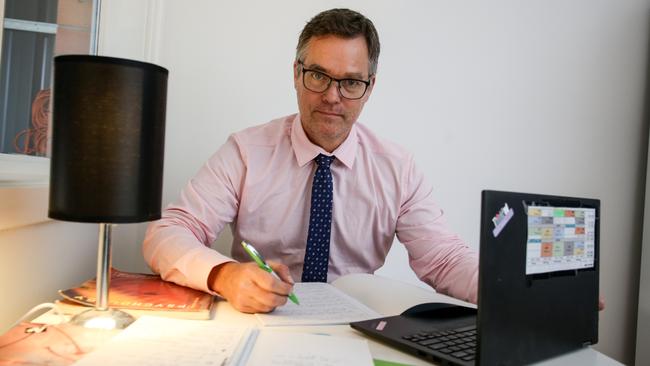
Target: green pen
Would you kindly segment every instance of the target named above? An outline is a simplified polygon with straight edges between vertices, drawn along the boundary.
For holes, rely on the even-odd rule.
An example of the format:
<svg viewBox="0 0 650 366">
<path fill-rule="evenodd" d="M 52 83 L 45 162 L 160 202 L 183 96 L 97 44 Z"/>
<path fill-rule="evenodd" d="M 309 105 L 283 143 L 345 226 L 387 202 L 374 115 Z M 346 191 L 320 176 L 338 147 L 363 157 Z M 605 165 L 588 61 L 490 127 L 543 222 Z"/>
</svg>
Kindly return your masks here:
<svg viewBox="0 0 650 366">
<path fill-rule="evenodd" d="M 249 244 L 242 240 L 242 245 L 245 250 L 249 256 L 253 259 L 260 268 L 268 272 L 272 275 L 278 279 L 282 281 L 279 277 L 273 270 L 264 260 L 260 253 L 250 244 Z M 288 296 L 289 299 L 297 305 L 299 305 L 298 299 L 294 293 L 290 293 Z"/>
</svg>

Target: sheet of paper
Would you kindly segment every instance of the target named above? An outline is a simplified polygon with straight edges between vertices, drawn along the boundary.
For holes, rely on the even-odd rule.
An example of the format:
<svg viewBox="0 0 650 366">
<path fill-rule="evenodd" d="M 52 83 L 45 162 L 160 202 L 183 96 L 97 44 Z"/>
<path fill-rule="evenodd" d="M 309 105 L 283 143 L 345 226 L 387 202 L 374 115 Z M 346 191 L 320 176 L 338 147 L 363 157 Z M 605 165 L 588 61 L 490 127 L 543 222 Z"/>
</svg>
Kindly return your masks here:
<svg viewBox="0 0 650 366">
<path fill-rule="evenodd" d="M 213 366 L 226 365 L 229 359 L 234 354 L 239 342 L 249 333 L 247 328 L 224 328 L 214 322 L 204 321 L 143 316 L 104 345 L 80 360 L 73 365 L 79 366 L 100 365 L 142 366 L 167 365 L 184 365 Z"/>
<path fill-rule="evenodd" d="M 312 366 L 345 366 L 349 365 L 362 366 L 373 366 L 373 361 L 366 341 L 361 339 L 303 333 L 276 331 L 265 329 L 258 336 L 246 366 L 285 366 L 289 365 Z"/>
<path fill-rule="evenodd" d="M 331 324 L 346 324 L 354 321 L 358 321 L 380 317 L 380 315 L 358 301 L 329 284 L 325 283 L 295 283 L 294 291 L 300 302 L 299 306 L 289 301 L 284 305 L 267 314 L 255 314 L 264 326 L 320 325 Z"/>
</svg>

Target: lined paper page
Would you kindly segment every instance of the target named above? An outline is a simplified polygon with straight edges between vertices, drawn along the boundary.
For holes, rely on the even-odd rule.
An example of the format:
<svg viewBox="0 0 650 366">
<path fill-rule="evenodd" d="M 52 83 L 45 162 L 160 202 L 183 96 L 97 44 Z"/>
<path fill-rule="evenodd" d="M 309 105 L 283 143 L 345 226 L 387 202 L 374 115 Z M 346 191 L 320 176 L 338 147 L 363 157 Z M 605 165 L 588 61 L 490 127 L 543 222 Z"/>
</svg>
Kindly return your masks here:
<svg viewBox="0 0 650 366">
<path fill-rule="evenodd" d="M 267 314 L 255 314 L 264 326 L 314 325 L 345 324 L 357 321 L 380 317 L 380 315 L 358 301 L 329 284 L 325 283 L 295 283 L 294 291 L 301 305 L 296 305 L 289 301 L 284 305 Z"/>
<path fill-rule="evenodd" d="M 76 366 L 102 365 L 140 366 L 169 365 L 186 365 L 213 366 L 226 365 L 229 359 L 237 347 L 240 340 L 247 336 L 249 330 L 245 328 L 230 328 L 220 327 L 216 322 L 143 316 L 109 341 L 104 345 L 75 363 Z"/>
<path fill-rule="evenodd" d="M 362 339 L 311 334 L 268 330 L 264 330 L 258 335 L 255 345 L 246 365 L 251 366 L 345 366 L 351 365 L 360 366 L 373 366 L 373 361 L 366 341 Z"/>
</svg>

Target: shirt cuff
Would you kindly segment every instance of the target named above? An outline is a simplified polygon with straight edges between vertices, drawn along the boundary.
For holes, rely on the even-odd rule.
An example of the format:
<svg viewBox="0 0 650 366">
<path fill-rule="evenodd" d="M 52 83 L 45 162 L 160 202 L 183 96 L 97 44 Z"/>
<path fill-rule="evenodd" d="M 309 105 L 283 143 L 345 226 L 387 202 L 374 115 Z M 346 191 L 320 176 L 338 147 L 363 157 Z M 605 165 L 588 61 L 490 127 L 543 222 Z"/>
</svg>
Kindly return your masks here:
<svg viewBox="0 0 650 366">
<path fill-rule="evenodd" d="M 208 288 L 208 278 L 212 269 L 216 266 L 229 262 L 236 262 L 233 259 L 221 254 L 215 250 L 208 248 L 204 248 L 207 250 L 202 250 L 191 262 L 187 269 L 187 280 L 188 286 L 211 294 L 215 296 L 221 296 L 216 292 Z"/>
</svg>

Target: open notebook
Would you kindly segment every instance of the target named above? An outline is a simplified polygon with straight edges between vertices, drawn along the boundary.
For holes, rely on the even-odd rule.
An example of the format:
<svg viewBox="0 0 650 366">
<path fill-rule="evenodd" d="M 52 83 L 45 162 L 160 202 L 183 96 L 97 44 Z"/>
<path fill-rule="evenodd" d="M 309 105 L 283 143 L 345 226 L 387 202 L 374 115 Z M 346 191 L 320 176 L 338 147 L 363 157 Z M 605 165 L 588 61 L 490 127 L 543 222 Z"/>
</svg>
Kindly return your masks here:
<svg viewBox="0 0 650 366">
<path fill-rule="evenodd" d="M 241 327 L 225 327 L 214 321 L 175 320 L 166 318 L 142 317 L 105 345 L 81 360 L 77 365 L 200 365 L 308 365 L 319 366 L 348 365 L 373 365 L 366 341 L 353 338 L 311 334 L 308 329 L 300 333 L 282 330 L 278 326 L 296 326 L 344 324 L 354 321 L 376 318 L 379 314 L 327 283 L 297 283 L 293 289 L 302 304 L 298 306 L 290 302 L 268 314 L 256 314 L 261 326 L 275 326 L 271 329 L 253 329 Z"/>
<path fill-rule="evenodd" d="M 306 364 L 316 366 L 351 365 L 369 366 L 373 365 L 367 342 L 361 339 L 276 330 L 224 327 L 213 321 L 187 320 L 144 316 L 139 319 L 104 345 L 74 364 L 79 366 L 100 365 L 144 366 L 175 365 L 211 366 L 220 365 L 247 366 L 268 365 L 302 365 Z"/>
</svg>

